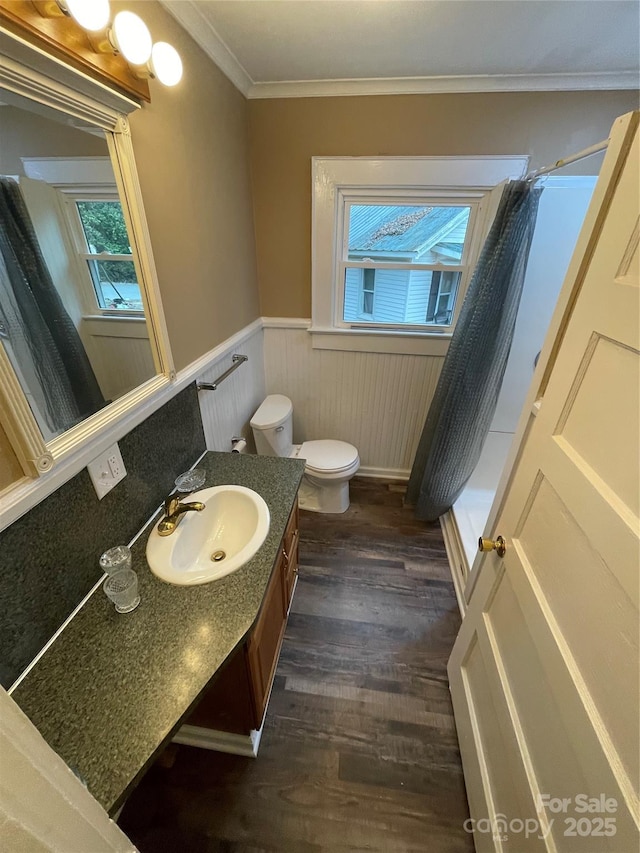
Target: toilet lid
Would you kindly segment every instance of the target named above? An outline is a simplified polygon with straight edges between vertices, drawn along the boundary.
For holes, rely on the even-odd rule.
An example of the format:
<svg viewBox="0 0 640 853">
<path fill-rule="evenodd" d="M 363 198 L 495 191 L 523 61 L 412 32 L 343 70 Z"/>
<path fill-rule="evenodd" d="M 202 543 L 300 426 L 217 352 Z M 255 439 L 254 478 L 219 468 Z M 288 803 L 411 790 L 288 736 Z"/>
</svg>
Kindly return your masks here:
<svg viewBox="0 0 640 853">
<path fill-rule="evenodd" d="M 292 403 L 290 399 L 283 395 L 275 394 L 266 397 L 249 422 L 252 429 L 265 430 L 282 425 L 290 415 L 292 411 Z"/>
<path fill-rule="evenodd" d="M 297 458 L 306 459 L 306 468 L 322 472 L 337 472 L 348 469 L 358 460 L 358 451 L 353 445 L 339 440 L 313 440 L 302 443 Z"/>
</svg>

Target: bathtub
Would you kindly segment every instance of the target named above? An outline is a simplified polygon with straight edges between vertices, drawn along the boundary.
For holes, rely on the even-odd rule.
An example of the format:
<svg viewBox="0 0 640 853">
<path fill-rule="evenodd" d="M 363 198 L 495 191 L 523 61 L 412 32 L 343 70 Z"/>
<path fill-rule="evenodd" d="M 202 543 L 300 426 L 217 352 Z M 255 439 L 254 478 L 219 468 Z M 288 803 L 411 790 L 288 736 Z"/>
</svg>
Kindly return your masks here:
<svg viewBox="0 0 640 853">
<path fill-rule="evenodd" d="M 478 538 L 483 534 L 533 374 L 537 355 L 541 350 L 548 327 L 596 181 L 594 176 L 553 176 L 546 179 L 541 199 L 511 348 L 493 420 L 478 464 L 465 489 L 450 511 L 443 516 L 441 522 L 460 609 L 464 614 L 465 604 L 464 589 L 478 550 Z"/>
<path fill-rule="evenodd" d="M 513 433 L 507 432 L 490 431 L 488 435 L 478 464 L 464 490 L 453 506 L 452 510 L 466 560 L 468 569 L 472 564 L 478 551 L 478 540 L 484 530 L 513 437 Z"/>
<path fill-rule="evenodd" d="M 466 608 L 464 589 L 471 567 L 478 552 L 478 539 L 483 533 L 512 442 L 515 433 L 493 430 L 488 433 L 478 464 L 464 490 L 449 512 L 440 519 L 460 610 L 463 615 Z"/>
</svg>

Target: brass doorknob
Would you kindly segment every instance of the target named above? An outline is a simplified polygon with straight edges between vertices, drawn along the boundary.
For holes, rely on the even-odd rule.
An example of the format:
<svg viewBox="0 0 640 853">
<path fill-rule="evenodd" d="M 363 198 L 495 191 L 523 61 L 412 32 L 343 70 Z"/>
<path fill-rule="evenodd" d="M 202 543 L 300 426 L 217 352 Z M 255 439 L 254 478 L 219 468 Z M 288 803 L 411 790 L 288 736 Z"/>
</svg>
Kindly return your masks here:
<svg viewBox="0 0 640 853">
<path fill-rule="evenodd" d="M 504 557 L 506 550 L 506 543 L 503 537 L 499 535 L 495 540 L 487 539 L 480 537 L 479 540 L 479 552 L 487 552 L 495 550 L 499 557 Z"/>
</svg>

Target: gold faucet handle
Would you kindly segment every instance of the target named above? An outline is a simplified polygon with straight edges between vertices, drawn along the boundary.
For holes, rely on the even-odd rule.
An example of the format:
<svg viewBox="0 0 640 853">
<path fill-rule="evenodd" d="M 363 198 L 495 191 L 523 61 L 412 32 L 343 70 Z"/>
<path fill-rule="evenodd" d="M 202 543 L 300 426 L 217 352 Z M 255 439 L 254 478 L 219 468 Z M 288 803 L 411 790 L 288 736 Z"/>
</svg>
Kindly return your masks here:
<svg viewBox="0 0 640 853">
<path fill-rule="evenodd" d="M 165 516 L 170 516 L 174 514 L 180 504 L 180 495 L 172 494 L 167 497 L 164 502 L 164 510 Z"/>
<path fill-rule="evenodd" d="M 191 501 L 193 502 L 179 503 L 179 507 L 186 508 L 197 511 L 201 511 L 205 509 L 205 504 L 199 501 Z"/>
</svg>

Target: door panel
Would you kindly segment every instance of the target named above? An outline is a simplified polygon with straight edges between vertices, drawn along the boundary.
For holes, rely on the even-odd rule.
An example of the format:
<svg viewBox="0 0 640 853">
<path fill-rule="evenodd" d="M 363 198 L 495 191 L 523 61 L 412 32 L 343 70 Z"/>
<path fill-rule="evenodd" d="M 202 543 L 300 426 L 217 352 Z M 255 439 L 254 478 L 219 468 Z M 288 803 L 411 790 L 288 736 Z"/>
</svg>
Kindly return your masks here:
<svg viewBox="0 0 640 853">
<path fill-rule="evenodd" d="M 474 834 L 477 852 L 498 849 L 511 853 L 521 853 L 546 849 L 536 833 L 530 837 L 513 836 L 505 838 L 501 818 L 517 815 L 523 820 L 536 820 L 535 806 L 523 793 L 528 790 L 527 777 L 516 735 L 511 724 L 508 706 L 500 692 L 494 688 L 500 681 L 491 652 L 483 651 L 481 643 L 477 637 L 462 668 L 468 702 L 473 710 L 475 734 L 474 746 L 483 757 L 485 782 L 493 797 L 493 811 L 497 819 L 493 831 Z M 479 820 L 486 819 L 487 814 L 480 799 L 475 810 L 470 798 L 470 806 L 474 819 Z"/>
<path fill-rule="evenodd" d="M 555 431 L 555 436 L 561 436 L 566 450 L 572 450 L 577 464 L 583 466 L 587 465 L 612 489 L 614 496 L 624 502 L 637 518 L 639 511 L 639 497 L 637 473 L 640 468 L 640 446 L 637 439 L 640 434 L 640 389 L 637 384 L 638 368 L 638 351 L 601 335 L 596 335 L 583 362 L 579 367 L 578 380 L 570 391 L 569 402 Z M 612 376 L 616 383 L 629 390 L 623 395 L 618 395 L 612 400 Z M 628 447 L 632 454 L 628 456 L 611 452 L 613 447 Z"/>
<path fill-rule="evenodd" d="M 559 336 L 542 350 L 552 367 L 541 365 L 533 381 L 548 377 L 537 415 L 521 426 L 522 442 L 494 531 L 506 538 L 507 550 L 502 561 L 494 552 L 485 557 L 448 667 L 472 816 L 494 819 L 503 802 L 509 810 L 507 820 L 536 817 L 551 830 L 542 849 L 564 853 L 622 853 L 639 849 L 639 621 L 638 617 L 640 372 L 640 306 L 638 234 L 639 170 L 638 113 L 616 121 L 584 235 L 580 239 L 559 303 L 567 310 L 551 324 Z M 516 830 L 504 841 L 475 832 L 478 849 L 528 849 Z M 586 812 L 581 795 L 615 800 L 615 805 L 594 801 Z M 555 812 L 539 796 L 564 799 L 561 809 Z M 531 392 L 527 410 L 538 395 Z"/>
<path fill-rule="evenodd" d="M 635 730 L 637 723 L 637 705 L 631 701 L 620 701 L 620 696 L 638 696 L 638 611 L 602 558 L 591 545 L 587 536 L 547 481 L 543 479 L 518 538 L 522 554 L 531 567 L 540 592 L 573 656 L 589 694 L 606 726 L 613 734 L 613 739 L 632 779 L 637 781 L 638 769 L 637 740 Z M 603 602 L 616 602 L 609 618 L 603 618 Z"/>
<path fill-rule="evenodd" d="M 561 635 L 552 618 L 546 619 L 532 585 L 511 587 L 508 574 L 503 572 L 484 621 L 494 646 L 496 659 L 500 660 L 505 672 L 505 686 L 513 700 L 517 728 L 521 729 L 524 748 L 532 769 L 531 799 L 537 804 L 540 795 L 546 793 L 556 797 L 573 799 L 578 793 L 596 797 L 603 792 L 622 803 L 625 797 L 610 763 L 610 752 L 600 742 L 597 729 L 602 728 L 601 720 L 584 706 L 584 688 L 574 661 L 558 639 Z M 567 829 L 566 819 L 576 815 L 546 813 L 547 819 L 555 819 L 551 827 L 551 838 L 561 851 L 574 851 L 573 842 L 564 834 Z M 616 813 L 617 835 L 633 837 L 634 825 L 628 814 L 619 809 Z M 592 847 L 585 845 L 585 839 L 580 836 L 578 849 L 600 853 L 608 848 L 595 841 Z M 627 853 L 623 845 L 619 853 Z"/>
</svg>

